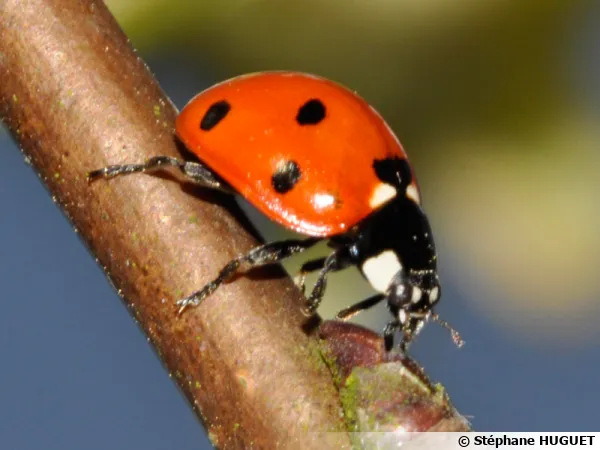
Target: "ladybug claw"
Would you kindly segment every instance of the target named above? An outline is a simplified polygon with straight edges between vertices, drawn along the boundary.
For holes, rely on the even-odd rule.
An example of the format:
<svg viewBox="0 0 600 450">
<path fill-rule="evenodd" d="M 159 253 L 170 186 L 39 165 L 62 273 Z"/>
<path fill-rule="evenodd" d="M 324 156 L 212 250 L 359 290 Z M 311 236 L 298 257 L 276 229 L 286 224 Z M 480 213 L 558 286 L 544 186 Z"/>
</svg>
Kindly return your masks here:
<svg viewBox="0 0 600 450">
<path fill-rule="evenodd" d="M 85 173 L 86 181 L 89 185 L 99 177 L 99 171 L 97 170 L 93 170 L 95 171 L 90 171 Z"/>
<path fill-rule="evenodd" d="M 306 288 L 305 285 L 305 276 L 302 274 L 297 274 L 294 278 L 293 280 L 294 284 L 298 287 L 302 294 L 303 295 L 305 295 Z"/>
<path fill-rule="evenodd" d="M 314 315 L 315 311 L 315 309 L 310 307 L 311 306 L 303 306 L 305 307 L 301 308 L 302 313 L 307 317 L 310 317 Z"/>
<path fill-rule="evenodd" d="M 177 314 L 180 315 L 189 307 L 192 306 L 197 306 L 198 302 L 193 298 L 188 297 L 183 299 L 178 300 L 175 304 L 180 307 L 179 308 Z"/>
</svg>

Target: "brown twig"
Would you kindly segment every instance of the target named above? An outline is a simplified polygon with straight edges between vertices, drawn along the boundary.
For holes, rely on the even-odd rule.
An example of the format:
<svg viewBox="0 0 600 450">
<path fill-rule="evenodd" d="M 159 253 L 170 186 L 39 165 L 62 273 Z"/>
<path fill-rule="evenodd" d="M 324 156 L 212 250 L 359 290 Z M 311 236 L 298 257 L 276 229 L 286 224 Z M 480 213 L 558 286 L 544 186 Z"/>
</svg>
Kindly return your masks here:
<svg viewBox="0 0 600 450">
<path fill-rule="evenodd" d="M 202 198 L 190 195 L 171 179 L 138 175 L 87 186 L 85 172 L 104 165 L 140 161 L 157 154 L 179 156 L 173 137 L 173 122 L 176 112 L 101 1 L 5 0 L 0 6 L 0 114 L 54 198 L 98 260 L 154 346 L 156 351 L 203 421 L 215 446 L 223 448 L 347 448 L 350 444 L 344 423 L 338 392 L 323 358 L 316 337 L 306 334 L 306 320 L 299 311 L 300 295 L 289 279 L 241 278 L 223 287 L 199 307 L 177 317 L 174 300 L 198 289 L 227 261 L 257 244 L 246 228 L 240 224 L 238 211 L 232 200 L 202 191 Z"/>
<path fill-rule="evenodd" d="M 320 328 L 320 336 L 325 342 L 325 357 L 332 369 L 340 393 L 349 430 L 353 431 L 352 440 L 357 448 L 398 448 L 402 443 L 415 437 L 414 433 L 426 431 L 470 431 L 470 424 L 454 407 L 442 386 L 434 386 L 418 363 L 411 358 L 397 351 L 387 352 L 380 336 L 362 327 L 338 321 L 327 321 Z"/>
<path fill-rule="evenodd" d="M 301 326 L 304 320 L 297 307 L 300 296 L 288 279 L 273 280 L 241 279 L 221 289 L 201 307 L 177 317 L 174 300 L 197 289 L 233 256 L 246 251 L 257 243 L 232 216 L 233 202 L 226 203 L 227 208 L 187 195 L 176 182 L 147 176 L 138 176 L 87 186 L 85 172 L 109 163 L 142 160 L 153 154 L 178 155 L 173 138 L 173 120 L 176 113 L 101 1 L 10 0 L 0 3 L 0 105 L 3 118 L 56 201 L 70 219 L 125 300 L 172 375 L 199 414 L 216 446 L 231 448 L 275 448 L 277 443 L 304 448 L 333 448 L 318 431 L 341 431 L 340 406 L 330 375 Z M 348 442 L 344 434 L 338 434 L 339 446 Z"/>
</svg>

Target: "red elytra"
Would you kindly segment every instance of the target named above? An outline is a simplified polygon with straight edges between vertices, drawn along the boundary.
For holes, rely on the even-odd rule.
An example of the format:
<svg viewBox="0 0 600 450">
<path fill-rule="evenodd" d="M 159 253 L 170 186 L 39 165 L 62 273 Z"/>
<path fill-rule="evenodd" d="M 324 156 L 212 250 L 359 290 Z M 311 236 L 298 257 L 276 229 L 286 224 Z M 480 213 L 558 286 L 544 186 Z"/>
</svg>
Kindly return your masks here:
<svg viewBox="0 0 600 450">
<path fill-rule="evenodd" d="M 402 159 L 408 158 L 399 141 L 380 115 L 362 97 L 340 85 L 316 76 L 292 72 L 272 72 L 241 76 L 209 88 L 192 99 L 181 112 L 176 121 L 176 133 L 188 149 L 258 209 L 273 220 L 293 230 L 308 235 L 325 237 L 343 233 L 369 215 L 387 199 L 385 188 L 373 171 L 373 161 L 396 157 Z M 301 174 L 296 184 L 287 193 L 278 193 L 273 187 L 272 176 L 286 161 L 295 161 Z M 316 123 L 300 124 L 297 118 L 299 108 L 309 100 L 319 101 L 324 108 L 324 116 Z M 225 120 L 220 121 L 208 130 L 201 129 L 199 124 L 211 106 L 220 103 L 229 105 Z M 413 194 L 419 196 L 416 181 L 412 181 Z"/>
</svg>

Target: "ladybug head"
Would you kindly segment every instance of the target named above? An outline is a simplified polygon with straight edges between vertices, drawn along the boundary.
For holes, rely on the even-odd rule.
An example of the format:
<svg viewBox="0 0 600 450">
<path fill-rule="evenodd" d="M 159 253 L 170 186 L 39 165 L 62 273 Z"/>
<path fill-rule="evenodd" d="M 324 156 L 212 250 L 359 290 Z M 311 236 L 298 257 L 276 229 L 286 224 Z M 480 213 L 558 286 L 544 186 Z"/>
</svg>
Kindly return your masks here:
<svg viewBox="0 0 600 450">
<path fill-rule="evenodd" d="M 441 290 L 438 276 L 435 270 L 412 270 L 407 273 L 401 270 L 395 275 L 386 292 L 386 296 L 388 308 L 397 321 L 397 327 L 403 333 L 403 342 L 406 347 L 410 342 L 420 331 L 425 322 L 433 315 L 433 306 L 440 300 Z"/>
<path fill-rule="evenodd" d="M 395 275 L 390 284 L 386 293 L 389 308 L 396 316 L 400 311 L 404 311 L 404 315 L 419 316 L 426 317 L 440 298 L 441 293 L 441 289 L 438 276 L 436 270 L 411 270 L 407 273 L 401 270 Z M 407 321 L 399 318 L 401 322 Z"/>
<path fill-rule="evenodd" d="M 434 305 L 439 301 L 441 294 L 441 288 L 436 270 L 413 270 L 406 273 L 399 271 L 393 279 L 386 293 L 388 307 L 395 318 L 395 328 L 400 330 L 403 336 L 401 347 L 404 351 L 420 331 L 426 322 L 431 319 L 450 331 L 453 341 L 460 348 L 464 343 L 458 332 L 445 321 L 440 319 L 438 315 L 433 312 Z"/>
</svg>

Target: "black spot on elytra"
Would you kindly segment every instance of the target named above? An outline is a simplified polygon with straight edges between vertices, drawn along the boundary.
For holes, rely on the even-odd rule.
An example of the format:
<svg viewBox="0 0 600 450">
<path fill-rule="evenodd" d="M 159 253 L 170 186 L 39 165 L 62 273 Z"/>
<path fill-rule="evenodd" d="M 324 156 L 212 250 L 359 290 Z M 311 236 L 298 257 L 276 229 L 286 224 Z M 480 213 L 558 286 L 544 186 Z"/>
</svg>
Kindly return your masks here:
<svg viewBox="0 0 600 450">
<path fill-rule="evenodd" d="M 407 160 L 396 157 L 388 158 L 381 160 L 375 160 L 373 163 L 373 168 L 378 179 L 387 184 L 389 184 L 399 189 L 401 192 L 405 190 L 408 185 L 412 182 L 412 176 L 409 164 Z"/>
<path fill-rule="evenodd" d="M 202 119 L 200 123 L 200 130 L 208 131 L 215 127 L 229 112 L 231 108 L 230 104 L 226 100 L 222 100 L 212 104 L 208 109 Z"/>
<path fill-rule="evenodd" d="M 314 125 L 320 123 L 325 117 L 326 113 L 326 109 L 323 103 L 318 99 L 312 99 L 308 101 L 300 108 L 296 117 L 296 121 L 301 125 Z"/>
<path fill-rule="evenodd" d="M 277 193 L 284 194 L 290 191 L 298 182 L 301 176 L 301 172 L 297 163 L 291 159 L 281 164 L 272 176 L 272 185 Z"/>
</svg>

